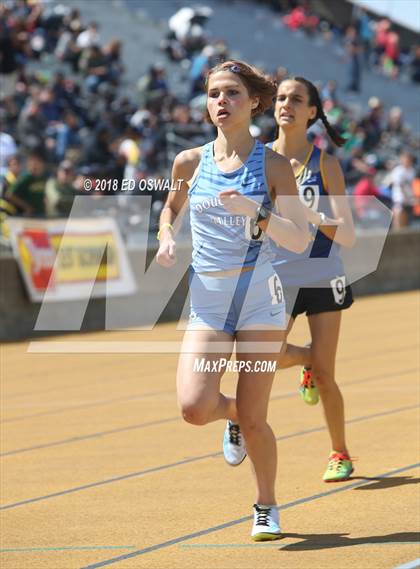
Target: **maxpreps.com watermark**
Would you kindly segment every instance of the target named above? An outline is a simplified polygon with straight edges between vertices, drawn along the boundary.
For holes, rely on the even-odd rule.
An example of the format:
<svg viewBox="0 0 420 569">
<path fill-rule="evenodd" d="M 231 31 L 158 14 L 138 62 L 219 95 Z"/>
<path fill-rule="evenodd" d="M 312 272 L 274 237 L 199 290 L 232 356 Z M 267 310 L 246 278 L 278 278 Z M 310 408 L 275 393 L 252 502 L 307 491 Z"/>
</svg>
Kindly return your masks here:
<svg viewBox="0 0 420 569">
<path fill-rule="evenodd" d="M 113 192 L 154 191 L 159 191 L 163 192 L 168 191 L 179 191 L 183 182 L 182 178 L 175 181 L 167 179 L 152 179 L 152 178 L 136 180 L 128 178 L 122 179 L 124 180 L 100 178 L 86 178 L 83 182 L 84 191 L 109 192 L 115 191 Z"/>
<path fill-rule="evenodd" d="M 216 360 L 212 360 L 204 358 L 194 358 L 193 371 L 200 373 L 211 373 L 209 372 L 220 373 L 233 372 L 238 373 L 242 372 L 251 373 L 272 373 L 276 371 L 277 364 L 277 360 L 228 360 L 225 358 L 221 358 Z"/>
</svg>

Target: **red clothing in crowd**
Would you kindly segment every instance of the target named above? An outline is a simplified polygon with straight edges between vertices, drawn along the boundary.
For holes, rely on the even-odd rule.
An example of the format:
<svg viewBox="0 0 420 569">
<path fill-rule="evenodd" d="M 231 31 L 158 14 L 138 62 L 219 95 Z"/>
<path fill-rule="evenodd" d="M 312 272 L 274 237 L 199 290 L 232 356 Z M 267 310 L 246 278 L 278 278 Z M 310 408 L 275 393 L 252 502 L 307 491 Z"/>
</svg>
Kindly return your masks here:
<svg viewBox="0 0 420 569">
<path fill-rule="evenodd" d="M 377 197 L 380 195 L 378 187 L 374 184 L 372 178 L 368 177 L 363 177 L 356 185 L 352 195 L 355 196 L 355 206 L 358 217 L 363 218 L 365 213 L 370 208 L 371 201 L 367 196 L 373 196 Z"/>
</svg>

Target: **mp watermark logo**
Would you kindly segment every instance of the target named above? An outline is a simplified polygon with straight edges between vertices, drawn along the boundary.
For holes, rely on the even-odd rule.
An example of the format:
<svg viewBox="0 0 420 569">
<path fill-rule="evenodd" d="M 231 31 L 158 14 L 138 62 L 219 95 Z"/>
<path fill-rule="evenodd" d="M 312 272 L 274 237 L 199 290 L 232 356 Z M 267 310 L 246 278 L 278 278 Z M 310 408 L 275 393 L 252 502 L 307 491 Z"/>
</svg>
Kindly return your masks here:
<svg viewBox="0 0 420 569">
<path fill-rule="evenodd" d="M 91 341 L 88 336 L 78 337 L 77 341 L 64 338 L 31 342 L 29 349 L 35 352 L 74 353 L 177 353 L 188 351 L 188 344 L 182 342 L 179 332 L 189 328 L 190 321 L 190 308 L 191 260 L 194 254 L 202 254 L 201 248 L 192 243 L 188 202 L 183 207 L 174 223 L 176 244 L 176 263 L 167 269 L 156 262 L 157 240 L 148 233 L 153 212 L 151 196 L 123 194 L 128 201 L 124 207 L 131 214 L 136 211 L 141 222 L 128 234 L 129 223 L 121 219 L 122 212 L 116 207 L 119 197 L 100 195 L 101 215 L 114 217 L 118 222 L 125 250 L 135 282 L 135 291 L 125 295 L 108 294 L 108 288 L 120 269 L 119 258 L 115 256 L 115 244 L 107 241 L 106 235 L 95 246 L 95 267 L 91 266 L 84 290 L 84 296 L 67 303 L 54 301 L 54 275 L 63 270 L 69 257 L 69 251 L 66 247 L 67 236 L 72 236 L 72 224 L 88 216 L 93 225 L 91 196 L 76 197 L 62 237 L 58 241 L 50 279 L 45 291 L 34 330 L 40 332 L 80 331 L 91 299 L 97 287 L 97 274 L 101 274 L 103 291 L 100 301 L 92 301 L 102 305 L 104 329 L 108 331 L 136 331 L 136 339 L 120 340 L 114 337 Z M 340 245 L 345 241 L 345 229 L 339 224 L 328 234 L 335 237 L 328 243 L 322 235 L 322 229 L 308 219 L 312 237 L 306 250 L 300 255 L 276 249 L 265 234 L 255 239 L 246 226 L 234 228 L 238 232 L 243 231 L 241 246 L 244 261 L 249 247 L 259 245 L 270 248 L 274 257 L 284 255 L 286 260 L 292 260 L 295 268 L 299 266 L 298 281 L 293 283 L 295 294 L 298 287 L 332 287 L 335 300 L 339 305 L 343 301 L 344 285 L 351 284 L 376 270 L 390 226 L 392 213 L 375 197 L 364 197 L 363 203 L 353 197 L 334 197 L 332 202 L 326 197 L 319 195 L 312 208 L 325 212 L 328 218 L 338 218 L 341 211 L 349 211 L 356 223 L 356 240 L 349 246 Z M 217 320 L 222 331 L 231 307 L 218 293 L 216 281 L 212 282 L 216 292 L 210 295 L 215 306 L 210 307 L 204 290 L 201 304 L 195 303 L 194 309 L 200 319 L 206 308 L 219 311 Z M 204 210 L 208 213 L 209 239 L 207 250 L 213 250 L 228 260 L 232 254 L 233 240 L 219 241 L 214 232 L 210 199 Z M 239 316 L 255 304 L 260 288 L 258 281 L 259 269 L 263 266 L 259 256 L 249 281 L 247 290 L 243 299 Z M 273 335 L 269 342 L 237 343 L 236 349 L 256 353 L 278 353 L 282 341 Z M 177 321 L 176 330 L 162 337 L 156 325 L 164 312 L 166 320 Z M 205 352 L 216 353 L 232 353 L 231 341 L 210 342 Z M 113 247 L 113 273 L 107 272 L 106 256 L 109 247 Z M 239 273 L 231 278 L 231 291 L 235 290 L 240 277 Z M 283 198 L 277 211 L 284 211 L 285 201 L 299 198 Z M 220 216 L 220 201 L 213 201 L 218 210 Z M 285 272 L 291 266 L 285 262 Z M 80 255 L 76 248 L 72 254 Z"/>
</svg>

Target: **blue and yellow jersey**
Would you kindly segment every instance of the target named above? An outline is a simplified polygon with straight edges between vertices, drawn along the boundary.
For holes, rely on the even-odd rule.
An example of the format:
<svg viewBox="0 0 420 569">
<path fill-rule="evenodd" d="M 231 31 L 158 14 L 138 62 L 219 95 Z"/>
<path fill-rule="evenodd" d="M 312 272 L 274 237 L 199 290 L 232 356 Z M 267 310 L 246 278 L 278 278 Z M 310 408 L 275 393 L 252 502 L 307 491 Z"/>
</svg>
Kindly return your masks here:
<svg viewBox="0 0 420 569">
<path fill-rule="evenodd" d="M 313 239 L 303 253 L 298 254 L 279 246 L 271 241 L 272 250 L 275 258 L 272 262 L 285 286 L 294 285 L 307 286 L 311 284 L 343 274 L 343 265 L 340 256 L 340 247 L 314 226 L 309 224 Z M 323 167 L 324 151 L 313 145 L 304 163 L 295 174 L 299 197 L 304 204 L 316 211 L 321 211 L 327 216 L 332 216 L 328 198 L 328 190 Z M 321 263 L 313 263 L 307 259 L 324 259 Z M 266 144 L 271 149 L 273 142 Z"/>
</svg>

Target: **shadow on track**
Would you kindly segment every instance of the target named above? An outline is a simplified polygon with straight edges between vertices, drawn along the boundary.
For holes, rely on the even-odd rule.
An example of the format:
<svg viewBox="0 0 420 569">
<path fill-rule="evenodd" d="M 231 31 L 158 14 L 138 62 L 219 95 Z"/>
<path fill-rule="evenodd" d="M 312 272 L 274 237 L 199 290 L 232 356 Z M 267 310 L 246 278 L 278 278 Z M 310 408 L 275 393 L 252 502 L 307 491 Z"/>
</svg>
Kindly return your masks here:
<svg viewBox="0 0 420 569">
<path fill-rule="evenodd" d="M 389 544 L 402 543 L 420 543 L 420 536 L 418 532 L 402 532 L 400 533 L 395 533 L 382 536 L 372 536 L 356 538 L 346 537 L 351 534 L 344 533 L 320 534 L 311 534 L 285 533 L 282 535 L 283 539 L 292 538 L 302 539 L 303 541 L 282 546 L 279 548 L 283 551 L 303 551 L 347 547 L 362 545 Z"/>
</svg>

